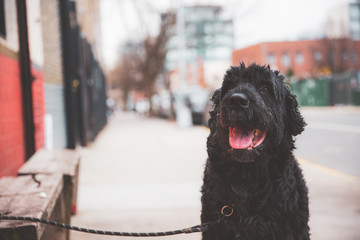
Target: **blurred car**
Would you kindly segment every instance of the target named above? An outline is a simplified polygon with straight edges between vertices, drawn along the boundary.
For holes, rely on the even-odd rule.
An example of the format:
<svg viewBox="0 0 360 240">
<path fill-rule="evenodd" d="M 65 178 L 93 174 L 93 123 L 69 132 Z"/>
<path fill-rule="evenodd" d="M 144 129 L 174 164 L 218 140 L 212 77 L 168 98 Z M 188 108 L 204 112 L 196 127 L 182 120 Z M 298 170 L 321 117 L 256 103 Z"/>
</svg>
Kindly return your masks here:
<svg viewBox="0 0 360 240">
<path fill-rule="evenodd" d="M 160 117 L 165 118 L 169 118 L 171 114 L 171 99 L 170 94 L 168 91 L 164 91 L 159 94 L 154 95 L 151 99 L 152 105 L 152 110 L 154 114 Z"/>
<path fill-rule="evenodd" d="M 136 101 L 135 106 L 135 110 L 136 112 L 141 114 L 144 115 L 148 114 L 150 109 L 150 105 L 149 100 L 145 99 L 141 99 L 141 100 Z"/>
<path fill-rule="evenodd" d="M 193 124 L 197 124 L 199 125 L 203 124 L 203 119 L 204 111 L 206 107 L 209 100 L 210 95 L 208 90 L 203 88 L 199 86 L 191 86 L 186 88 L 183 92 L 175 94 L 175 100 L 176 102 L 180 101 L 184 101 L 185 105 L 190 108 L 192 117 L 192 120 Z"/>
<path fill-rule="evenodd" d="M 125 110 L 128 111 L 135 111 L 135 105 L 136 105 L 135 101 L 131 98 L 129 97 L 126 102 Z"/>
<path fill-rule="evenodd" d="M 107 116 L 109 116 L 114 113 L 114 112 L 116 108 L 116 101 L 112 98 L 107 98 L 106 101 L 107 110 L 106 112 Z"/>
</svg>

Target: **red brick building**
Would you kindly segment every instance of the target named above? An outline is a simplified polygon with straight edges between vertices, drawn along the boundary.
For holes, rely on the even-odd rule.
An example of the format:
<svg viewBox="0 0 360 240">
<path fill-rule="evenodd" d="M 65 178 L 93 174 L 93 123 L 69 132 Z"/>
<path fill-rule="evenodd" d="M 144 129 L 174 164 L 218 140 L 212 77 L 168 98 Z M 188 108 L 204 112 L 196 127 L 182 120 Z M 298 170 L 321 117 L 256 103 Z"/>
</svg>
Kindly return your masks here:
<svg viewBox="0 0 360 240">
<path fill-rule="evenodd" d="M 247 64 L 254 62 L 264 65 L 269 64 L 272 69 L 277 69 L 284 74 L 289 75 L 293 75 L 299 78 L 313 77 L 321 74 L 325 74 L 343 72 L 351 70 L 360 70 L 360 41 L 355 41 L 347 39 L 318 39 L 314 40 L 291 41 L 277 42 L 264 42 L 234 51 L 232 57 L 232 61 L 233 65 L 238 65 L 242 60 Z"/>
<path fill-rule="evenodd" d="M 0 172 L 0 176 L 4 173 L 15 174 L 16 170 L 23 164 L 25 156 L 24 135 L 23 137 L 24 130 L 22 114 L 22 101 L 21 92 L 20 71 L 17 58 L 13 55 L 4 53 L 4 46 L 0 46 L 3 50 L 0 53 L 0 157 L 1 161 L 0 164 L 1 168 Z"/>
<path fill-rule="evenodd" d="M 27 23 L 24 13 L 26 10 L 24 2 L 16 4 L 15 1 L 0 1 L 0 106 L 0 177 L 6 175 L 16 175 L 18 169 L 31 154 L 44 146 L 44 86 L 42 70 L 37 67 L 33 63 L 28 50 L 29 44 L 27 40 L 28 36 L 26 27 Z"/>
<path fill-rule="evenodd" d="M 26 0 L 0 0 L 0 176 L 15 176 L 19 168 L 38 150 L 45 147 L 50 150 L 67 148 L 74 149 L 80 145 L 84 146 L 93 141 L 99 132 L 106 125 L 106 106 L 105 77 L 98 60 L 94 57 L 93 46 L 85 37 L 76 21 L 76 5 L 74 1 L 68 0 L 34 0 L 30 1 Z M 94 5 L 92 10 L 98 9 L 99 1 L 92 1 Z M 86 19 L 85 8 L 80 11 Z M 90 87 L 88 82 L 90 78 L 93 83 Z M 99 44 L 95 45 L 100 49 Z"/>
</svg>

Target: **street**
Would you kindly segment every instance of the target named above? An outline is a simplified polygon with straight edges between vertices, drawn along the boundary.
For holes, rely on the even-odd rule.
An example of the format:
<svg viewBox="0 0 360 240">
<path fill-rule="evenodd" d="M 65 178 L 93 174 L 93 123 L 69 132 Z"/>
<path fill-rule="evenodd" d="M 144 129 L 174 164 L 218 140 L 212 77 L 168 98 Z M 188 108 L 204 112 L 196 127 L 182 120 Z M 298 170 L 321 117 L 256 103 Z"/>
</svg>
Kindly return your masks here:
<svg viewBox="0 0 360 240">
<path fill-rule="evenodd" d="M 207 128 L 199 126 L 182 129 L 177 127 L 176 123 L 165 120 L 141 117 L 133 113 L 124 113 L 120 112 L 110 118 L 109 123 L 90 147 L 81 149 L 81 161 L 78 200 L 78 212 L 72 219 L 72 224 L 90 228 L 115 231 L 146 232 L 173 230 L 200 224 L 200 191 L 204 166 L 207 155 L 206 150 L 206 139 L 209 133 Z M 310 206 L 310 226 L 313 240 L 360 239 L 360 189 L 358 167 L 355 156 L 358 151 L 359 134 L 346 130 L 355 125 L 360 126 L 354 119 L 353 114 L 359 119 L 359 112 L 350 111 L 347 115 L 343 111 L 337 112 L 332 109 L 321 112 L 316 109 L 303 109 L 303 113 L 309 125 L 304 133 L 298 137 L 296 154 L 301 164 L 309 188 Z M 71 232 L 71 239 L 120 239 L 117 237 L 107 237 L 75 232 Z M 350 149 L 350 154 L 345 161 L 337 161 L 336 154 L 326 151 L 333 150 L 336 145 L 343 153 Z M 201 239 L 201 233 L 164 237 L 160 239 Z M 342 128 L 346 138 L 342 139 L 344 134 L 339 130 L 325 129 L 324 121 Z"/>
<path fill-rule="evenodd" d="M 200 224 L 200 189 L 203 169 L 206 158 L 206 140 L 208 133 L 208 129 L 200 127 L 181 129 L 177 127 L 176 123 L 165 120 L 141 117 L 133 113 L 120 113 L 111 118 L 109 123 L 91 147 L 82 150 L 78 202 L 78 214 L 71 219 L 73 224 L 92 228 L 119 231 L 130 231 L 134 232 L 174 230 Z M 105 239 L 105 237 L 80 233 L 72 232 L 72 239 Z M 183 236 L 164 237 L 163 239 L 200 239 L 200 233 Z M 119 239 L 115 237 L 106 237 L 108 239 Z"/>
<path fill-rule="evenodd" d="M 308 125 L 303 133 L 297 137 L 296 145 L 298 148 L 296 152 L 296 157 L 319 164 L 337 170 L 343 173 L 351 175 L 360 178 L 360 160 L 359 162 L 360 150 L 359 146 L 360 140 L 360 108 L 306 108 L 301 110 Z"/>
</svg>

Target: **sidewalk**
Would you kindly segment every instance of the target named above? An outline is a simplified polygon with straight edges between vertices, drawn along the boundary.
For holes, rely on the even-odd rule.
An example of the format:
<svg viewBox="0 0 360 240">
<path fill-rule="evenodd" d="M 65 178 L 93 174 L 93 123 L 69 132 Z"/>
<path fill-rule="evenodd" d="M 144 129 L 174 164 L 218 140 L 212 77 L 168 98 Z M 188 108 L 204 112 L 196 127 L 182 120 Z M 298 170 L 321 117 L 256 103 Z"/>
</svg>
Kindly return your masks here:
<svg viewBox="0 0 360 240">
<path fill-rule="evenodd" d="M 78 213 L 72 219 L 72 224 L 82 227 L 114 231 L 123 231 L 140 232 L 173 230 L 200 224 L 200 188 L 202 184 L 203 169 L 207 155 L 206 150 L 206 139 L 209 133 L 208 129 L 201 127 L 194 127 L 186 129 L 179 129 L 174 122 L 170 122 L 165 120 L 142 118 L 132 113 L 121 113 L 112 117 L 93 145 L 81 150 L 81 160 L 78 202 Z M 301 159 L 301 161 L 310 192 L 311 216 L 310 226 L 313 240 L 350 239 L 360 239 L 360 185 L 359 180 Z M 136 239 L 132 238 L 107 237 L 76 232 L 71 232 L 71 240 L 96 239 Z M 160 239 L 197 239 L 201 239 L 201 233 L 164 237 Z"/>
</svg>

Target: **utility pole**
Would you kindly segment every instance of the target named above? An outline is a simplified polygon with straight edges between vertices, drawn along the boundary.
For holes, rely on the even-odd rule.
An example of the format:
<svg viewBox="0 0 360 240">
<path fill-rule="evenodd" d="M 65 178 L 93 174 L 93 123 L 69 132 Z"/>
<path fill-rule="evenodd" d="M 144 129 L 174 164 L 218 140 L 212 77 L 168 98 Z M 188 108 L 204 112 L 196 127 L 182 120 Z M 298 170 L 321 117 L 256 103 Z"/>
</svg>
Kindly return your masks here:
<svg viewBox="0 0 360 240">
<path fill-rule="evenodd" d="M 178 41 L 178 66 L 180 82 L 180 87 L 179 96 L 176 103 L 176 113 L 177 123 L 179 127 L 192 127 L 192 121 L 191 110 L 190 110 L 186 100 L 187 100 L 186 91 L 187 86 L 186 77 L 186 49 L 185 28 L 185 24 L 184 11 L 183 0 L 178 0 L 177 16 L 177 20 L 176 24 Z"/>
<path fill-rule="evenodd" d="M 177 22 L 177 26 L 178 47 L 178 54 L 179 58 L 178 61 L 178 65 L 180 81 L 180 87 L 181 91 L 184 91 L 186 87 L 186 47 L 185 30 L 184 11 L 183 0 L 179 0 L 179 4 L 177 10 L 177 19 L 176 24 Z"/>
</svg>

